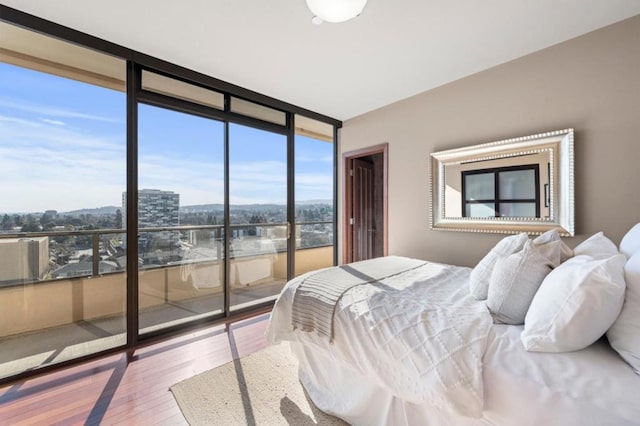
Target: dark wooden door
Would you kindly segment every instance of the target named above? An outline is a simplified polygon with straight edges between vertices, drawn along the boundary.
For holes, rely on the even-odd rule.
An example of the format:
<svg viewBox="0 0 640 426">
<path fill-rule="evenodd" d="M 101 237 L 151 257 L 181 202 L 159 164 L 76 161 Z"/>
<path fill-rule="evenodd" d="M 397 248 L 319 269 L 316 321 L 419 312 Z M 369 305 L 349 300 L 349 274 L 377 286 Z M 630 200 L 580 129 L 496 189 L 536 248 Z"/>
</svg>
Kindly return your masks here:
<svg viewBox="0 0 640 426">
<path fill-rule="evenodd" d="M 373 257 L 374 207 L 374 183 L 373 179 L 374 173 L 373 164 L 357 159 L 353 159 L 352 190 L 352 200 L 353 204 L 352 208 L 353 216 L 351 223 L 352 241 L 352 261 L 356 261 L 369 259 Z"/>
</svg>

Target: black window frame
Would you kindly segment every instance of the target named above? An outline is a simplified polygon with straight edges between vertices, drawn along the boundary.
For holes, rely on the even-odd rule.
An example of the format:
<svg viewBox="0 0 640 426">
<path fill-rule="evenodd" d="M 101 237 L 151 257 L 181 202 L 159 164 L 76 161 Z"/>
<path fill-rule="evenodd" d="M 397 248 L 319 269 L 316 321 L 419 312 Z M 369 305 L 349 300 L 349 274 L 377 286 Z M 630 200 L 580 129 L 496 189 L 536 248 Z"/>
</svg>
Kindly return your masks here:
<svg viewBox="0 0 640 426">
<path fill-rule="evenodd" d="M 466 214 L 466 209 L 469 204 L 494 204 L 494 217 L 502 217 L 500 210 L 500 203 L 535 203 L 535 217 L 540 217 L 540 179 L 539 164 L 527 164 L 514 166 L 469 170 L 461 172 L 461 189 L 462 195 L 461 199 L 462 205 L 462 217 L 473 217 Z M 535 190 L 536 197 L 528 199 L 504 199 L 500 198 L 500 192 L 499 175 L 504 172 L 519 171 L 534 170 Z M 494 197 L 491 199 L 467 200 L 466 191 L 466 177 L 472 175 L 478 174 L 494 174 Z"/>
</svg>

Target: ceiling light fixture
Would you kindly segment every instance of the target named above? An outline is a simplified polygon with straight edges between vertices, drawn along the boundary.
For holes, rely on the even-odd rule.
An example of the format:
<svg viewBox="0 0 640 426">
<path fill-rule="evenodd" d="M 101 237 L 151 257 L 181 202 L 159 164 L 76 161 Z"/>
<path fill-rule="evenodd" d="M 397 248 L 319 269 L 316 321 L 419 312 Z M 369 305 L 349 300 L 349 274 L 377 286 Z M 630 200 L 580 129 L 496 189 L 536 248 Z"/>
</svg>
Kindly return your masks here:
<svg viewBox="0 0 640 426">
<path fill-rule="evenodd" d="M 368 0 L 306 0 L 306 3 L 309 9 L 314 15 L 311 21 L 315 24 L 320 24 L 323 22 L 338 23 L 347 21 L 356 17 L 362 12 Z"/>
</svg>

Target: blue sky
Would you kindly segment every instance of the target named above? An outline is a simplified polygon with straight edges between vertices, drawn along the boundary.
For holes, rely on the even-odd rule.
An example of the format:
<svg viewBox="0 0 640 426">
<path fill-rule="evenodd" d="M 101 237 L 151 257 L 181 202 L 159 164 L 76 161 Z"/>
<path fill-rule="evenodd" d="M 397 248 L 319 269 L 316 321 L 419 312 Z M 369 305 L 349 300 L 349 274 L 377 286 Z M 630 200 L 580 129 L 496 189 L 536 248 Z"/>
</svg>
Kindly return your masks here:
<svg viewBox="0 0 640 426">
<path fill-rule="evenodd" d="M 126 101 L 124 93 L 0 63 L 0 212 L 36 212 L 51 209 L 62 211 L 119 204 L 126 185 Z M 223 203 L 223 123 L 145 105 L 139 106 L 139 187 L 170 190 L 180 193 L 180 205 Z M 286 199 L 286 137 L 231 123 L 230 128 L 230 174 L 231 200 L 233 204 L 256 203 L 284 203 Z M 296 199 L 332 199 L 332 144 L 296 136 Z"/>
</svg>

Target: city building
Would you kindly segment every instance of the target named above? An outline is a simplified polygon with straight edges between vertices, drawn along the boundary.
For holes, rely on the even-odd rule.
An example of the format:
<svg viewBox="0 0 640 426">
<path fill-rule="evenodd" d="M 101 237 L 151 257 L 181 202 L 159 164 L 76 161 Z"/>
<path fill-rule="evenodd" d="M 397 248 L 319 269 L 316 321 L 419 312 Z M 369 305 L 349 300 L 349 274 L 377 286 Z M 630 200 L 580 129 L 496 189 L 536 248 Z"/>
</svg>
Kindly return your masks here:
<svg viewBox="0 0 640 426">
<path fill-rule="evenodd" d="M 20 238 L 0 239 L 0 286 L 9 284 L 33 282 L 43 278 L 48 271 L 49 257 L 49 237 L 33 237 L 31 238 Z"/>
<path fill-rule="evenodd" d="M 155 189 L 140 189 L 138 193 L 138 229 L 151 228 L 173 227 L 180 225 L 179 206 L 179 194 L 174 192 Z M 169 261 L 179 259 L 181 255 L 180 236 L 178 232 L 173 231 L 159 230 L 161 231 L 139 232 L 138 244 L 139 256 L 145 264 L 163 264 Z M 123 211 L 127 212 L 127 193 L 123 191 L 122 200 Z M 126 227 L 126 215 L 122 216 L 123 227 Z"/>
<path fill-rule="evenodd" d="M 140 228 L 149 227 L 157 227 L 178 226 L 180 223 L 179 210 L 179 194 L 170 191 L 166 191 L 155 189 L 142 189 L 138 191 L 138 224 Z M 122 211 L 127 212 L 127 193 L 123 191 L 122 198 Z M 123 228 L 126 228 L 126 215 L 123 215 Z"/>
</svg>

